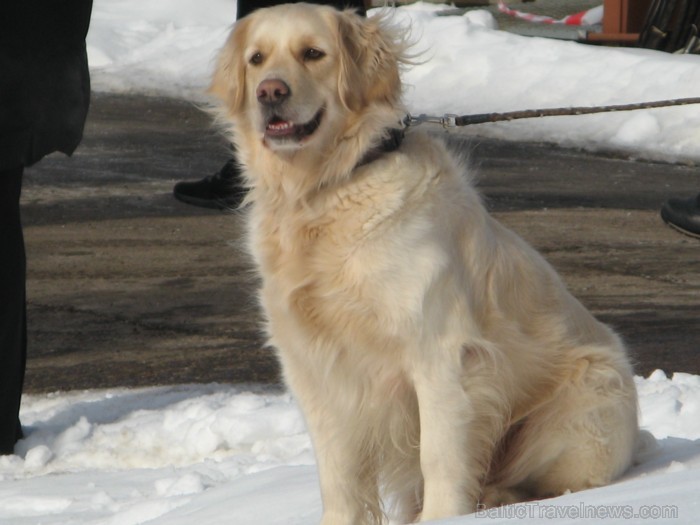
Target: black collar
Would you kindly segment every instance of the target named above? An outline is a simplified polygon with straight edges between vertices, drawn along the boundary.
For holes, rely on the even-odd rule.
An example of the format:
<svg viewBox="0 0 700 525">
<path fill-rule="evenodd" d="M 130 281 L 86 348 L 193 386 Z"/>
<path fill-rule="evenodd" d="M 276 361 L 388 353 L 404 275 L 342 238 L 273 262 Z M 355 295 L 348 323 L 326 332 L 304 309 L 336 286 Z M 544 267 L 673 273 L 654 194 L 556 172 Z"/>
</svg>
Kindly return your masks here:
<svg viewBox="0 0 700 525">
<path fill-rule="evenodd" d="M 405 135 L 405 128 L 389 128 L 385 130 L 385 135 L 382 141 L 375 147 L 366 152 L 356 167 L 371 163 L 379 158 L 384 154 L 397 150 L 401 145 Z"/>
</svg>

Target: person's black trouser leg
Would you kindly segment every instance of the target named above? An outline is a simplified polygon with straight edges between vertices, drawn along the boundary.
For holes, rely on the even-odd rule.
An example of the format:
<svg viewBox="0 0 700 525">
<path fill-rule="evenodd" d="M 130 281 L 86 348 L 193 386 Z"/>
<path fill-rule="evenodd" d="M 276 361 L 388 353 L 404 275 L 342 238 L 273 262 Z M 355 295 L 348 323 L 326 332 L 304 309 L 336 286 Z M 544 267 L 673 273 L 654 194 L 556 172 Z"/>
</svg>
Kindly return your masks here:
<svg viewBox="0 0 700 525">
<path fill-rule="evenodd" d="M 256 9 L 260 8 L 269 7 L 285 3 L 296 3 L 287 1 L 261 0 L 238 0 L 237 5 L 237 18 L 241 18 L 245 16 Z M 361 14 L 365 15 L 365 9 L 363 0 L 337 0 L 333 1 L 311 0 L 302 0 L 308 3 L 320 4 L 333 6 L 338 9 L 355 8 Z"/>
<path fill-rule="evenodd" d="M 26 355 L 26 260 L 19 205 L 22 181 L 23 167 L 0 171 L 0 454 L 12 454 L 16 442 L 22 435 L 19 420 L 19 408 L 24 378 Z"/>
</svg>

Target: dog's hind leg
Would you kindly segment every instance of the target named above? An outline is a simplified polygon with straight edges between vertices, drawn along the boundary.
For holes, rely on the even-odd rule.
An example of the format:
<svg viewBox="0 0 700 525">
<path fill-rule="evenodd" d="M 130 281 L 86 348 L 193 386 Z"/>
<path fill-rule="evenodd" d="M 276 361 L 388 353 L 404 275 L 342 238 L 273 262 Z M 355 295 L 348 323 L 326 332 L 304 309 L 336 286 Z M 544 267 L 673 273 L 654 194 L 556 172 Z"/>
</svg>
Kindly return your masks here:
<svg viewBox="0 0 700 525">
<path fill-rule="evenodd" d="M 536 497 L 556 496 L 568 491 L 577 491 L 607 484 L 624 472 L 631 463 L 637 444 L 638 435 L 636 395 L 631 376 L 603 363 L 591 363 L 584 359 L 579 361 L 579 375 L 557 393 L 553 399 L 528 417 L 517 437 L 509 445 L 500 474 L 496 473 L 496 484 L 506 488 L 521 488 Z"/>
</svg>

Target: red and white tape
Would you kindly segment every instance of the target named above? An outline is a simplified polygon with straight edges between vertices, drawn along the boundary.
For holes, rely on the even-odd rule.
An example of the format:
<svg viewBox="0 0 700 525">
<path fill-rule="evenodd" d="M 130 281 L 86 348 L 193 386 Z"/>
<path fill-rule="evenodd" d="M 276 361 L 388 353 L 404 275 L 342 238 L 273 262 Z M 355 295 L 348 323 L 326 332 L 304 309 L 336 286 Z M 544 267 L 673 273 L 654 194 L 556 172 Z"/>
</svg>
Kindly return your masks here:
<svg viewBox="0 0 700 525">
<path fill-rule="evenodd" d="M 500 0 L 498 4 L 498 10 L 502 13 L 521 19 L 535 23 L 556 24 L 572 25 L 577 26 L 598 24 L 602 22 L 603 14 L 603 5 L 599 6 L 567 16 L 561 19 L 556 19 L 552 17 L 528 13 L 509 8 L 503 0 Z"/>
</svg>

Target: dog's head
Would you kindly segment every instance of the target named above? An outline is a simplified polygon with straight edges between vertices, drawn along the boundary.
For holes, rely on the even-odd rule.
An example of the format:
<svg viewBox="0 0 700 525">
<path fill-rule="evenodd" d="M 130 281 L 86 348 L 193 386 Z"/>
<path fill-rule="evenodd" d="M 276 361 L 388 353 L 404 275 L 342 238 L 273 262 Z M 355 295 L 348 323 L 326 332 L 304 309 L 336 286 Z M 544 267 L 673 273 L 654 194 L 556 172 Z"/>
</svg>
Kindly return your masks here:
<svg viewBox="0 0 700 525">
<path fill-rule="evenodd" d="M 400 96 L 399 64 L 402 60 L 404 45 L 381 19 L 365 19 L 350 11 L 341 12 L 330 7 L 305 4 L 291 4 L 258 10 L 237 22 L 219 57 L 210 91 L 223 101 L 228 117 L 240 128 L 262 140 L 265 147 L 275 151 L 298 150 L 320 141 L 320 137 L 337 137 L 345 133 L 362 114 L 382 106 L 396 109 Z"/>
</svg>

